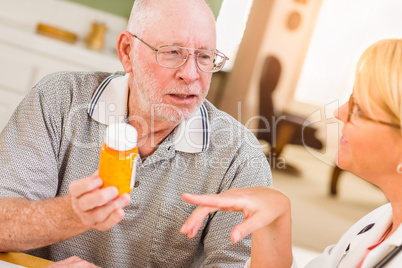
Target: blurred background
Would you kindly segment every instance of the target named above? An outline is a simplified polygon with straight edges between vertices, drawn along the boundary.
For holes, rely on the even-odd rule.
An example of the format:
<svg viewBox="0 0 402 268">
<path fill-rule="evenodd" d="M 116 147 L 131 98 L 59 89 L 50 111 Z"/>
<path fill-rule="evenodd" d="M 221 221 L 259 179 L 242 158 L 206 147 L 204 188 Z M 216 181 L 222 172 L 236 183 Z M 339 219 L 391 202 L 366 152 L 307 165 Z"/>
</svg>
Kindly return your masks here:
<svg viewBox="0 0 402 268">
<path fill-rule="evenodd" d="M 337 242 L 343 232 L 362 216 L 387 201 L 378 189 L 347 172 L 340 172 L 335 165 L 335 153 L 337 149 L 341 124 L 333 117 L 333 111 L 348 99 L 352 91 L 354 70 L 358 58 L 365 48 L 379 39 L 401 37 L 402 13 L 402 1 L 392 0 L 208 0 L 217 20 L 218 49 L 230 58 L 223 71 L 214 74 L 208 99 L 216 106 L 225 111 L 244 124 L 258 136 L 272 167 L 275 186 L 289 195 L 293 205 L 293 242 L 300 257 L 314 255 L 329 245 Z M 15 108 L 27 92 L 46 74 L 57 71 L 80 71 L 93 70 L 114 72 L 122 69 L 115 48 L 118 35 L 125 27 L 134 0 L 64 0 L 0 0 L 0 130 L 4 127 Z"/>
</svg>

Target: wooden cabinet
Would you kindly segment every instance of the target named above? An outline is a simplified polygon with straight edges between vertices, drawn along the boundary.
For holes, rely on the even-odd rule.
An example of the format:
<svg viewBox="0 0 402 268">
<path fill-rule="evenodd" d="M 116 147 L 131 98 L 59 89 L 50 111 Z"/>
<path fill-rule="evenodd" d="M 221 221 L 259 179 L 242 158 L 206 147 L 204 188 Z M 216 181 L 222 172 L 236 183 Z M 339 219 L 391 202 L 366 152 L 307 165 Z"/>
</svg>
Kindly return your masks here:
<svg viewBox="0 0 402 268">
<path fill-rule="evenodd" d="M 73 45 L 46 37 L 40 36 L 32 32 L 22 30 L 9 25 L 0 24 L 0 130 L 4 128 L 15 108 L 27 93 L 41 78 L 50 73 L 58 71 L 108 71 L 112 72 L 122 70 L 117 54 L 110 53 L 108 54 L 91 51 L 85 48 L 83 44 L 78 43 Z"/>
</svg>

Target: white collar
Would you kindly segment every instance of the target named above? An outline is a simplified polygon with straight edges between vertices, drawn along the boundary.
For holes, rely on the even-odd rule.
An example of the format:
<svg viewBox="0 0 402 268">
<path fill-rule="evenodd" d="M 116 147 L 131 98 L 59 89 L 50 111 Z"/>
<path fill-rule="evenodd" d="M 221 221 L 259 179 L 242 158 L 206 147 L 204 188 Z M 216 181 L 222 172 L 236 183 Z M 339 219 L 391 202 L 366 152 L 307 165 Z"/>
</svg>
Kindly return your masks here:
<svg viewBox="0 0 402 268">
<path fill-rule="evenodd" d="M 392 208 L 389 203 L 384 205 L 367 215 L 358 222 L 363 221 L 362 225 L 357 222 L 356 227 L 357 235 L 350 237 L 349 250 L 337 267 L 341 268 L 346 267 L 357 267 L 366 253 L 367 248 L 377 243 L 384 233 L 389 227 L 392 222 Z M 399 234 L 398 236 L 397 231 L 375 248 L 369 252 L 369 253 L 365 258 L 361 267 L 372 267 L 380 260 L 382 255 L 392 246 L 400 244 L 401 233 L 402 229 L 398 228 Z"/>
<path fill-rule="evenodd" d="M 96 121 L 106 125 L 119 122 L 125 122 L 127 117 L 128 86 L 129 74 L 123 75 L 112 75 L 106 78 L 99 86 L 94 93 L 88 108 L 88 114 Z M 188 120 L 181 122 L 175 131 L 173 139 L 174 141 L 175 150 L 190 153 L 197 153 L 205 151 L 209 145 L 209 126 L 208 113 L 203 103 L 201 106 Z"/>
</svg>

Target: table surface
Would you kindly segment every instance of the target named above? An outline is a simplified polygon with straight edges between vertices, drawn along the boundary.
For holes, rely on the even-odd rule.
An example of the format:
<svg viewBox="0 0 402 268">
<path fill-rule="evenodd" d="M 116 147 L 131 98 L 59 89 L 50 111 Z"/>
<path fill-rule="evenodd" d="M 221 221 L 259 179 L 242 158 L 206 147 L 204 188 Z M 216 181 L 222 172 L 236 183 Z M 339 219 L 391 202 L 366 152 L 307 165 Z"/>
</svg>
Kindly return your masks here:
<svg viewBox="0 0 402 268">
<path fill-rule="evenodd" d="M 53 263 L 52 261 L 47 260 L 23 253 L 17 252 L 8 252 L 6 253 L 0 253 L 0 260 L 8 262 L 14 264 L 24 266 L 30 268 L 44 268 Z"/>
</svg>

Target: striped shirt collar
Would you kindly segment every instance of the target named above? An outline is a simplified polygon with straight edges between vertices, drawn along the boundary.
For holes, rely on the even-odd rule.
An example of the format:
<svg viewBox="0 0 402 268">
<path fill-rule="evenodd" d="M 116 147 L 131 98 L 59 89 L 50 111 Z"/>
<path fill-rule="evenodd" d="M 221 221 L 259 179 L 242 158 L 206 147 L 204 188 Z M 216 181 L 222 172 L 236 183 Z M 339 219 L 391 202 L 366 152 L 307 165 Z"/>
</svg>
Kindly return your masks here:
<svg viewBox="0 0 402 268">
<path fill-rule="evenodd" d="M 112 123 L 123 122 L 127 120 L 128 87 L 129 73 L 124 76 L 120 75 L 112 75 L 106 78 L 99 86 L 94 93 L 88 108 L 88 114 L 95 120 L 103 124 L 108 125 Z M 179 124 L 174 133 L 173 141 L 174 141 L 175 150 L 190 153 L 197 153 L 205 151 L 209 145 L 209 126 L 208 113 L 203 103 L 200 108 L 187 120 Z"/>
</svg>

